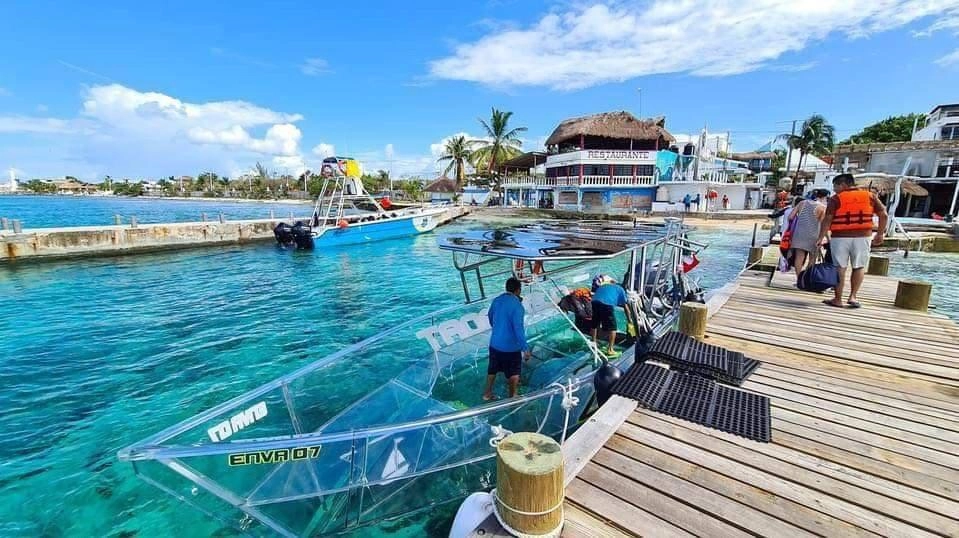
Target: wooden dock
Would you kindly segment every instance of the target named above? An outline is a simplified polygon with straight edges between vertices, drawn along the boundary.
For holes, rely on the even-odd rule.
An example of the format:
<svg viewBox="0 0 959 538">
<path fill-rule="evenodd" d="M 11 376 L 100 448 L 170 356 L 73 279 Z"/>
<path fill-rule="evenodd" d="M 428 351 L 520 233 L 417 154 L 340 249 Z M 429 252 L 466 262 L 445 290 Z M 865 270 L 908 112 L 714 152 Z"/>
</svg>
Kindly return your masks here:
<svg viewBox="0 0 959 538">
<path fill-rule="evenodd" d="M 959 536 L 959 327 L 943 316 L 893 308 L 896 279 L 867 276 L 860 310 L 840 309 L 820 304 L 823 296 L 795 290 L 785 274 L 766 287 L 767 273 L 748 272 L 710 320 L 706 341 L 746 353 L 763 364 L 742 387 L 771 398 L 772 443 L 758 443 L 640 408 L 631 400 L 616 396 L 569 440 L 565 446 L 567 469 L 566 536 Z"/>
</svg>

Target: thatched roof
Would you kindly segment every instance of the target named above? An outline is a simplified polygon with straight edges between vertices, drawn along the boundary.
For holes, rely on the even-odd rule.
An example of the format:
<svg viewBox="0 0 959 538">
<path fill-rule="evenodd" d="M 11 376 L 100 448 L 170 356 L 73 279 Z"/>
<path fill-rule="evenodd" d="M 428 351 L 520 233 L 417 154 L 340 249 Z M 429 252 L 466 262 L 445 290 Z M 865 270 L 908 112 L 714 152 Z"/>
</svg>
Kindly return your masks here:
<svg viewBox="0 0 959 538">
<path fill-rule="evenodd" d="M 676 139 L 665 129 L 665 117 L 642 120 L 625 111 L 619 111 L 596 114 L 564 120 L 553 132 L 547 140 L 545 145 L 553 145 L 583 135 L 622 139 L 647 140 L 657 140 L 661 137 L 670 143 Z"/>
<path fill-rule="evenodd" d="M 734 160 L 747 161 L 754 159 L 771 159 L 775 158 L 775 153 L 770 151 L 769 152 L 755 151 L 754 152 L 736 153 L 730 154 L 730 158 Z"/>
<path fill-rule="evenodd" d="M 428 185 L 424 189 L 425 192 L 436 193 L 456 193 L 458 190 L 455 181 L 443 176 Z"/>
<path fill-rule="evenodd" d="M 884 177 L 877 174 L 867 174 L 856 178 L 856 185 L 862 187 L 874 190 L 880 195 L 884 195 L 894 191 L 897 183 L 897 178 L 892 176 Z M 928 196 L 928 192 L 925 188 L 910 180 L 903 180 L 901 187 L 904 193 L 919 197 L 923 197 Z"/>
</svg>

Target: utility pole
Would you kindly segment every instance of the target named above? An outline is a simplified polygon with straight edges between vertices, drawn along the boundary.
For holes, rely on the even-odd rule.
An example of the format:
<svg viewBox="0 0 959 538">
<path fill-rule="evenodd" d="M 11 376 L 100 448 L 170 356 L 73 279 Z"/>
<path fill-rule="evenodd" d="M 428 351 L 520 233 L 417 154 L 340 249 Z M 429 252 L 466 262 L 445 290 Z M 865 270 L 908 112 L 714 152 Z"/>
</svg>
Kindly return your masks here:
<svg viewBox="0 0 959 538">
<path fill-rule="evenodd" d="M 786 175 L 788 178 L 789 166 L 791 157 L 792 149 L 792 144 L 787 142 L 787 150 L 786 171 Z M 796 126 L 797 120 L 792 120 L 791 138 L 795 136 Z M 798 178 L 798 162 L 797 167 L 796 174 Z"/>
<path fill-rule="evenodd" d="M 641 87 L 637 88 L 637 89 L 639 96 L 639 119 L 641 120 L 643 119 L 642 104 L 642 89 Z"/>
</svg>

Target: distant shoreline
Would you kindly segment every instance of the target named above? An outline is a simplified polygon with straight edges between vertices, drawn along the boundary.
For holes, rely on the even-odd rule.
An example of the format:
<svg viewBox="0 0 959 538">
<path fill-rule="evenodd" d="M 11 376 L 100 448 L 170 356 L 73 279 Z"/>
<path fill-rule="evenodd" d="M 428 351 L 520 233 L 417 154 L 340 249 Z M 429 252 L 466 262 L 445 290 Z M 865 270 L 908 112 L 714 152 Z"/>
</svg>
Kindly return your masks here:
<svg viewBox="0 0 959 538">
<path fill-rule="evenodd" d="M 283 199 L 260 199 L 238 198 L 196 197 L 171 197 L 149 196 L 121 196 L 71 195 L 36 193 L 18 193 L 0 193 L 0 196 L 21 196 L 44 197 L 70 199 L 138 200 L 163 201 L 190 202 L 227 203 L 252 204 L 257 203 L 268 204 L 311 205 L 313 200 Z"/>
</svg>

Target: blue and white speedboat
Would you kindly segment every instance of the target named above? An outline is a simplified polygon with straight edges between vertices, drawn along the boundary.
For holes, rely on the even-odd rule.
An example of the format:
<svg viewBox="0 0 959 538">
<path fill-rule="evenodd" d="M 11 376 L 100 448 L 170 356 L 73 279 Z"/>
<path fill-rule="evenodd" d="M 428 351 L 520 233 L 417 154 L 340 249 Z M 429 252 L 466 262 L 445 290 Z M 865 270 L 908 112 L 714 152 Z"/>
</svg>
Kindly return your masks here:
<svg viewBox="0 0 959 538">
<path fill-rule="evenodd" d="M 281 223 L 274 228 L 275 237 L 281 245 L 305 249 L 332 247 L 385 240 L 432 231 L 440 222 L 440 217 L 446 210 L 444 206 L 428 205 L 398 209 L 391 206 L 388 199 L 377 201 L 365 189 L 355 166 L 349 166 L 350 159 L 334 157 L 324 160 L 323 170 L 324 182 L 309 221 L 299 221 L 291 224 Z"/>
</svg>

